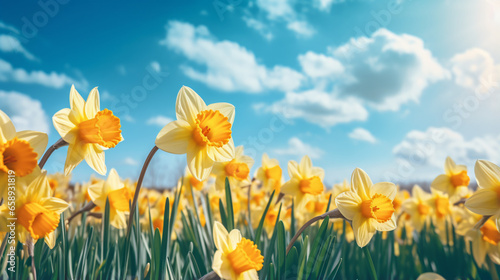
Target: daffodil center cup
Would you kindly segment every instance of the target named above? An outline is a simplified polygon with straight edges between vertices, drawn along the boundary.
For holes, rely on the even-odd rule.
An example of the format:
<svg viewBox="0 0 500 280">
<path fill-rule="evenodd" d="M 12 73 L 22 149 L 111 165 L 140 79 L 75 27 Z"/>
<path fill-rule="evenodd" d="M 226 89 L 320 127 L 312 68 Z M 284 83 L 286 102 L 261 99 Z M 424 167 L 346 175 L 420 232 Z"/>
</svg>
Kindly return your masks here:
<svg viewBox="0 0 500 280">
<path fill-rule="evenodd" d="M 247 179 L 250 171 L 247 164 L 245 163 L 240 162 L 236 162 L 235 160 L 230 161 L 225 167 L 226 174 L 229 176 L 235 177 L 236 179 L 241 181 Z"/>
<path fill-rule="evenodd" d="M 454 187 L 467 186 L 469 185 L 470 179 L 467 173 L 467 171 L 462 171 L 459 173 L 455 174 L 450 177 L 450 180 L 451 182 Z"/>
<path fill-rule="evenodd" d="M 446 216 L 450 211 L 449 200 L 447 197 L 443 197 L 439 196 L 435 198 L 436 215 L 438 218 L 442 218 Z"/>
<path fill-rule="evenodd" d="M 371 218 L 375 219 L 380 223 L 386 222 L 386 221 L 390 220 L 394 212 L 395 212 L 393 204 L 391 200 L 385 196 L 380 194 L 375 194 L 371 199 L 365 200 L 361 203 L 361 211 L 363 216 L 367 218 Z"/>
<path fill-rule="evenodd" d="M 34 151 L 30 144 L 25 140 L 14 138 L 7 142 L 0 145 L 0 170 L 6 173 L 10 170 L 14 171 L 16 175 L 22 177 L 31 174 L 34 169 L 37 165 L 37 155 Z"/>
<path fill-rule="evenodd" d="M 94 118 L 81 122 L 78 126 L 79 136 L 81 140 L 85 143 L 99 144 L 100 145 L 107 148 L 113 148 L 122 140 L 121 135 L 121 129 L 120 119 L 113 115 L 112 111 L 105 109 L 98 112 Z"/>
<path fill-rule="evenodd" d="M 226 116 L 225 116 L 217 110 L 206 110 L 200 112 L 197 116 L 195 120 L 195 127 L 193 131 L 193 138 L 198 145 L 203 146 L 209 145 L 207 146 L 221 147 L 229 142 L 231 138 L 231 124 Z"/>
<path fill-rule="evenodd" d="M 131 191 L 126 187 L 124 187 L 119 189 L 112 191 L 108 193 L 108 198 L 110 205 L 110 206 L 119 211 L 129 211 L 129 202 L 133 197 L 132 191 Z"/>
<path fill-rule="evenodd" d="M 430 206 L 427 205 L 421 202 L 417 205 L 417 209 L 418 213 L 422 216 L 428 215 L 430 211 Z"/>
<path fill-rule="evenodd" d="M 303 193 L 314 195 L 318 195 L 322 193 L 324 189 L 324 186 L 321 180 L 318 176 L 314 176 L 309 178 L 303 179 L 300 180 L 299 187 L 300 191 Z"/>
<path fill-rule="evenodd" d="M 31 234 L 32 238 L 36 240 L 45 237 L 56 229 L 58 225 L 60 220 L 60 216 L 55 212 L 47 209 L 41 205 L 37 203 L 27 203 L 20 208 L 17 213 L 17 217 L 20 224 Z"/>
<path fill-rule="evenodd" d="M 488 220 L 480 229 L 482 235 L 482 239 L 487 242 L 491 244 L 497 246 L 500 241 L 500 233 L 497 229 L 495 224 L 492 220 Z"/>
<path fill-rule="evenodd" d="M 252 241 L 245 238 L 242 238 L 240 242 L 236 246 L 235 250 L 228 254 L 227 257 L 232 267 L 236 274 L 240 274 L 244 272 L 249 270 L 254 269 L 258 271 L 263 268 L 263 263 L 264 259 L 257 247 Z"/>
<path fill-rule="evenodd" d="M 193 188 L 194 189 L 199 191 L 203 189 L 203 186 L 204 182 L 202 181 L 197 180 L 195 177 L 191 176 L 189 179 L 189 182 Z"/>
</svg>

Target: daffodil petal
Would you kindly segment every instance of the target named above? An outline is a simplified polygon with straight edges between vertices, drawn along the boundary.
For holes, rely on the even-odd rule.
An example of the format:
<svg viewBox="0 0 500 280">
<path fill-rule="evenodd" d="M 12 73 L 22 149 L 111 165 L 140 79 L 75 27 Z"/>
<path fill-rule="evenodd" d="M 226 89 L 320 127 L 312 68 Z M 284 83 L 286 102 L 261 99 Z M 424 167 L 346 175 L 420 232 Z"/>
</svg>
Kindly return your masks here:
<svg viewBox="0 0 500 280">
<path fill-rule="evenodd" d="M 312 163 L 309 157 L 307 155 L 302 158 L 300 163 L 299 166 L 299 172 L 307 178 L 311 176 Z"/>
<path fill-rule="evenodd" d="M 371 219 L 367 219 L 363 217 L 362 216 L 361 214 L 357 214 L 352 221 L 353 231 L 355 237 L 356 243 L 357 243 L 359 247 L 364 247 L 369 243 L 376 231 L 371 222 Z"/>
<path fill-rule="evenodd" d="M 231 138 L 228 143 L 224 145 L 221 147 L 207 147 L 208 156 L 209 156 L 212 161 L 217 162 L 225 162 L 230 161 L 235 158 L 234 142 L 232 138 Z"/>
<path fill-rule="evenodd" d="M 214 162 L 208 155 L 206 148 L 200 148 L 188 148 L 187 157 L 187 161 L 188 167 L 193 176 L 200 181 L 207 179 L 211 172 Z"/>
<path fill-rule="evenodd" d="M 465 205 L 466 208 L 475 213 L 482 215 L 494 215 L 499 212 L 500 208 L 500 204 L 496 192 L 490 189 L 478 189 L 473 195 L 466 200 Z"/>
<path fill-rule="evenodd" d="M 362 203 L 362 199 L 355 192 L 351 191 L 347 191 L 338 195 L 335 199 L 335 203 L 338 209 L 339 209 L 343 216 L 349 220 L 353 220 L 354 219 L 356 215 L 360 213 L 360 204 Z"/>
<path fill-rule="evenodd" d="M 53 197 L 49 197 L 47 198 L 42 200 L 41 203 L 45 209 L 46 208 L 48 210 L 53 211 L 59 214 L 60 214 L 66 210 L 69 206 L 69 204 L 65 201 L 61 199 Z"/>
<path fill-rule="evenodd" d="M 312 167 L 311 172 L 311 176 L 317 176 L 322 180 L 324 179 L 325 173 L 323 168 L 317 167 Z"/>
<path fill-rule="evenodd" d="M 234 250 L 239 242 L 241 241 L 242 237 L 241 233 L 239 230 L 235 229 L 229 233 L 229 240 L 230 250 Z"/>
<path fill-rule="evenodd" d="M 71 132 L 76 128 L 76 126 L 71 120 L 72 112 L 68 107 L 57 112 L 52 118 L 54 127 L 63 139 L 64 140 L 69 143 L 72 143 L 75 138 L 75 134 Z"/>
<path fill-rule="evenodd" d="M 124 185 L 117 172 L 114 168 L 112 168 L 105 182 L 106 191 L 108 192 L 120 189 L 124 187 Z"/>
<path fill-rule="evenodd" d="M 373 184 L 366 172 L 359 168 L 356 168 L 353 172 L 351 178 L 351 187 L 361 198 L 363 200 L 372 199 L 369 195 L 369 189 Z"/>
<path fill-rule="evenodd" d="M 387 221 L 383 223 L 380 223 L 376 221 L 372 221 L 372 222 L 374 226 L 377 231 L 391 231 L 397 228 L 397 222 L 396 217 L 393 213 L 392 218 Z"/>
<path fill-rule="evenodd" d="M 100 108 L 100 102 L 98 88 L 94 87 L 91 91 L 89 95 L 85 104 L 85 113 L 87 118 L 90 119 L 94 118 L 97 113 L 99 112 Z"/>
<path fill-rule="evenodd" d="M 16 133 L 16 130 L 12 122 L 8 116 L 4 112 L 0 110 L 0 142 L 6 142 L 10 140 L 15 137 Z"/>
<path fill-rule="evenodd" d="M 104 182 L 96 182 L 98 183 L 92 185 L 87 188 L 87 192 L 92 202 L 104 210 L 103 206 L 105 206 L 105 197 L 101 195 L 104 193 Z"/>
<path fill-rule="evenodd" d="M 65 164 L 65 176 L 68 176 L 78 164 L 82 163 L 81 162 L 85 157 L 85 153 L 84 149 L 85 147 L 76 143 L 78 144 L 71 144 L 69 145 Z"/>
<path fill-rule="evenodd" d="M 452 175 L 456 173 L 457 173 L 456 166 L 455 162 L 449 157 L 447 157 L 445 161 L 445 167 L 444 165 L 445 172 L 446 174 L 451 176 Z"/>
<path fill-rule="evenodd" d="M 225 254 L 229 252 L 230 252 L 231 248 L 229 242 L 229 235 L 226 229 L 221 223 L 216 221 L 214 224 L 213 231 L 214 243 L 216 247 L 218 250 L 222 250 Z"/>
<path fill-rule="evenodd" d="M 450 191 L 453 187 L 452 182 L 451 184 L 450 178 L 449 176 L 445 174 L 442 174 L 438 176 L 432 181 L 431 186 L 432 189 L 446 193 L 450 193 Z"/>
<path fill-rule="evenodd" d="M 488 161 L 482 160 L 478 160 L 475 165 L 475 174 L 477 182 L 480 188 L 491 188 L 495 187 L 500 186 L 500 167 Z"/>
<path fill-rule="evenodd" d="M 46 244 L 47 244 L 50 249 L 52 249 L 54 248 L 56 243 L 56 238 L 54 230 L 53 232 L 52 232 L 45 236 L 44 240 Z"/>
<path fill-rule="evenodd" d="M 188 144 L 192 141 L 192 129 L 189 125 L 189 123 L 183 120 L 176 120 L 178 121 L 173 121 L 164 126 L 157 136 L 156 138 L 155 145 L 164 151 L 175 154 L 183 154 L 187 153 Z"/>
<path fill-rule="evenodd" d="M 376 194 L 380 194 L 385 196 L 391 200 L 393 200 L 396 196 L 397 192 L 397 188 L 393 183 L 385 182 L 381 182 L 373 185 L 369 189 L 369 196 L 372 197 Z"/>
<path fill-rule="evenodd" d="M 284 183 L 281 187 L 281 192 L 284 194 L 290 195 L 294 197 L 300 194 L 301 194 L 301 192 L 299 188 L 299 183 L 300 183 L 299 179 L 294 177 L 290 180 Z"/>
<path fill-rule="evenodd" d="M 70 108 L 79 114 L 76 116 L 79 123 L 84 118 L 85 110 L 85 102 L 81 95 L 78 93 L 73 84 L 70 91 Z"/>
<path fill-rule="evenodd" d="M 191 125 L 194 125 L 196 117 L 200 112 L 206 108 L 206 105 L 202 98 L 193 90 L 189 87 L 183 86 L 180 90 L 177 96 L 176 105 L 176 115 L 178 120 L 183 120 L 187 122 Z"/>
<path fill-rule="evenodd" d="M 235 116 L 235 108 L 232 104 L 226 103 L 214 103 L 207 106 L 206 110 L 216 110 L 223 114 L 224 116 L 228 117 L 228 121 L 232 124 L 233 124 Z"/>
<path fill-rule="evenodd" d="M 85 159 L 88 165 L 98 173 L 102 175 L 105 175 L 107 171 L 105 163 L 105 154 L 97 145 L 93 144 L 89 144 L 88 147 L 87 152 L 85 155 Z"/>
</svg>

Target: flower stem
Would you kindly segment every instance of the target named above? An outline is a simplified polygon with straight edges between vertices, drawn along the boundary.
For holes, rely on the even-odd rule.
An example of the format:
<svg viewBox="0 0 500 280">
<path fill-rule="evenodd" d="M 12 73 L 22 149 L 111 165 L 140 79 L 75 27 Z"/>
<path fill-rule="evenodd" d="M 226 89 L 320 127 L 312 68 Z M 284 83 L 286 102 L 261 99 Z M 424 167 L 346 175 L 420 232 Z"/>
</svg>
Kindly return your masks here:
<svg viewBox="0 0 500 280">
<path fill-rule="evenodd" d="M 49 147 L 41 159 L 39 163 L 40 170 L 41 168 L 42 170 L 44 166 L 48 159 L 54 151 L 64 146 L 68 145 L 67 141 L 66 143 L 62 138 L 57 141 L 51 146 Z"/>
<path fill-rule="evenodd" d="M 34 242 L 35 242 L 30 236 L 27 241 L 28 252 L 30 257 L 31 257 L 31 264 L 32 270 L 33 280 L 36 280 L 37 278 L 36 268 L 35 264 L 34 253 Z"/>
<path fill-rule="evenodd" d="M 363 246 L 363 251 L 370 267 L 371 276 L 372 280 L 377 280 L 377 274 L 374 265 L 373 260 L 372 260 L 370 252 L 367 246 L 365 246 L 364 248 Z"/>
<path fill-rule="evenodd" d="M 293 237 L 288 245 L 286 250 L 286 254 L 288 254 L 295 242 L 297 240 L 304 230 L 317 221 L 325 219 L 327 216 L 331 218 L 340 218 L 345 219 L 345 218 L 340 212 L 338 209 L 335 209 L 315 217 L 310 220 L 303 225 L 297 232 Z"/>
<path fill-rule="evenodd" d="M 199 280 L 218 280 L 222 279 L 213 271 L 209 273 L 200 278 Z"/>
<path fill-rule="evenodd" d="M 489 256 L 487 256 L 487 262 L 489 270 L 489 271 L 493 280 L 499 280 L 499 279 L 495 264 L 494 264 Z"/>
</svg>

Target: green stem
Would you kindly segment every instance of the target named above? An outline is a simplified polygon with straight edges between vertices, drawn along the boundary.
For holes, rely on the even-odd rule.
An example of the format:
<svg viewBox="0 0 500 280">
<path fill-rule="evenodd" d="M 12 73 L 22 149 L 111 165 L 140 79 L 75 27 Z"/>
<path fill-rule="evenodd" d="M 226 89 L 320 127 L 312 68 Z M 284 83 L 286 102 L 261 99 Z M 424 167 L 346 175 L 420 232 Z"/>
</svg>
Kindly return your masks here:
<svg viewBox="0 0 500 280">
<path fill-rule="evenodd" d="M 369 266 L 370 266 L 371 275 L 372 280 L 378 280 L 376 271 L 374 265 L 373 260 L 372 260 L 370 252 L 367 246 L 365 246 L 364 248 L 363 246 L 363 251 L 368 261 Z"/>
</svg>

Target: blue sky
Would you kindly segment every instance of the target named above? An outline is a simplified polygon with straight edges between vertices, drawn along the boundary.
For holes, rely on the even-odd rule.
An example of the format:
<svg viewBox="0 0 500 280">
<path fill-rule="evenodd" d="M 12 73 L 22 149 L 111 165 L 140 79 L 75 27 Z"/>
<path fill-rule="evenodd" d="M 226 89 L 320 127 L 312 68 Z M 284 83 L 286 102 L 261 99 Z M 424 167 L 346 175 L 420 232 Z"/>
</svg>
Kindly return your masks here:
<svg viewBox="0 0 500 280">
<path fill-rule="evenodd" d="M 69 107 L 69 89 L 73 83 L 85 99 L 91 88 L 98 86 L 101 97 L 101 108 L 108 108 L 122 119 L 124 141 L 106 153 L 106 166 L 116 168 L 121 176 L 135 178 L 161 127 L 175 116 L 175 98 L 182 85 L 190 86 L 209 103 L 228 102 L 236 106 L 236 116 L 233 132 L 236 145 L 243 144 L 259 165 L 262 152 L 279 159 L 284 169 L 288 160 L 299 160 L 305 154 L 310 154 L 314 165 L 324 167 L 329 185 L 349 177 L 355 167 L 363 168 L 375 179 L 401 182 L 429 180 L 441 172 L 446 155 L 471 168 L 478 158 L 500 163 L 499 87 L 500 73 L 500 3 L 494 0 L 464 1 L 356 1 L 317 0 L 311 1 L 265 0 L 165 1 L 143 1 L 135 3 L 45 0 L 30 3 L 10 2 L 0 9 L 0 108 L 12 118 L 18 129 L 40 130 L 49 133 L 49 144 L 59 139 L 50 119 L 60 109 Z M 155 178 L 161 184 L 171 184 L 185 164 L 185 157 L 160 153 L 155 161 Z M 48 172 L 62 171 L 66 149 L 60 149 L 48 162 Z M 73 181 L 86 180 L 94 172 L 83 162 L 74 172 Z"/>
</svg>

